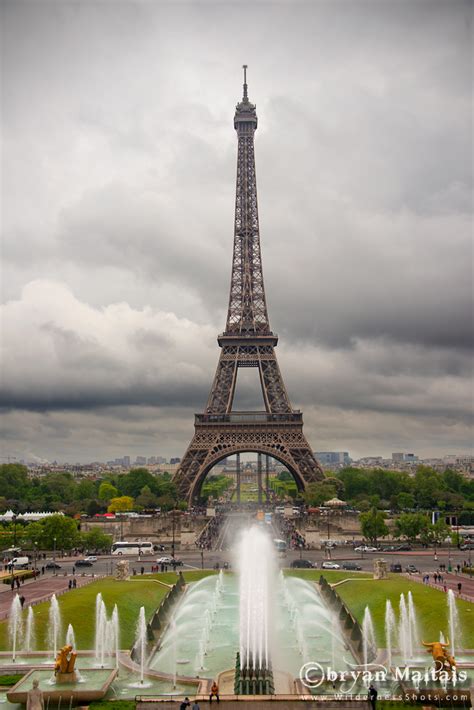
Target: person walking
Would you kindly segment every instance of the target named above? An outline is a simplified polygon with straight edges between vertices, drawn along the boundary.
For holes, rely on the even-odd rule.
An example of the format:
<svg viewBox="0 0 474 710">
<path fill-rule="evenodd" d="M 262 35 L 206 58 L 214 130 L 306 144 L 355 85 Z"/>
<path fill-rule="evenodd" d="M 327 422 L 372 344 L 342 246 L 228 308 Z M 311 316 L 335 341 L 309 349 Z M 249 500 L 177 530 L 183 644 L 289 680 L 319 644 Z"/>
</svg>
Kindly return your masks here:
<svg viewBox="0 0 474 710">
<path fill-rule="evenodd" d="M 220 702 L 219 695 L 219 689 L 217 684 L 215 680 L 214 680 L 211 687 L 211 692 L 209 697 L 209 701 L 211 704 L 213 696 L 214 698 L 215 696 L 218 704 Z"/>
<path fill-rule="evenodd" d="M 25 601 L 25 599 L 24 595 L 21 595 L 19 599 L 20 600 L 21 608 L 23 609 Z"/>
<path fill-rule="evenodd" d="M 190 702 L 188 697 L 185 697 L 184 701 L 181 702 L 180 706 L 180 710 L 188 710 L 186 709 L 190 707 Z"/>
<path fill-rule="evenodd" d="M 200 710 L 200 707 L 198 702 L 197 699 L 193 702 L 192 709 L 193 710 Z"/>
<path fill-rule="evenodd" d="M 375 710 L 378 693 L 376 689 L 373 685 L 374 684 L 370 684 L 368 691 L 368 699 L 371 705 L 372 710 Z"/>
<path fill-rule="evenodd" d="M 462 594 L 461 593 L 462 587 L 462 583 L 460 582 L 458 582 L 457 587 L 458 591 L 458 595 Z"/>
</svg>

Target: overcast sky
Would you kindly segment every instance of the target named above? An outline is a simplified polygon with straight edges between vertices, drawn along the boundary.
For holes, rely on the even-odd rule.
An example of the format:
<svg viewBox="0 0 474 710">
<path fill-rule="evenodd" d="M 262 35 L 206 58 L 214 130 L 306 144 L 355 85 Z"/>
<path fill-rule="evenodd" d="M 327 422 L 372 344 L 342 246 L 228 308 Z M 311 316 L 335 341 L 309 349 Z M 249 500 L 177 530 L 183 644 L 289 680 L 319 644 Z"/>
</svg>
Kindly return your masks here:
<svg viewBox="0 0 474 710">
<path fill-rule="evenodd" d="M 124 455 L 182 455 L 193 433 L 193 413 L 204 408 L 219 354 L 216 337 L 225 325 L 232 249 L 236 151 L 233 112 L 241 95 L 242 63 L 248 63 L 249 98 L 257 104 L 256 159 L 264 271 L 271 327 L 281 336 L 277 352 L 293 407 L 303 409 L 306 434 L 314 450 L 347 450 L 355 457 L 411 450 L 425 456 L 470 451 L 472 435 L 472 248 L 472 47 L 471 2 L 454 0 L 346 0 L 261 2 L 1 1 L 2 61 L 3 184 L 2 355 L 3 456 L 68 461 L 104 460 Z M 244 381 L 238 395 L 241 406 L 253 404 L 252 384 Z"/>
</svg>

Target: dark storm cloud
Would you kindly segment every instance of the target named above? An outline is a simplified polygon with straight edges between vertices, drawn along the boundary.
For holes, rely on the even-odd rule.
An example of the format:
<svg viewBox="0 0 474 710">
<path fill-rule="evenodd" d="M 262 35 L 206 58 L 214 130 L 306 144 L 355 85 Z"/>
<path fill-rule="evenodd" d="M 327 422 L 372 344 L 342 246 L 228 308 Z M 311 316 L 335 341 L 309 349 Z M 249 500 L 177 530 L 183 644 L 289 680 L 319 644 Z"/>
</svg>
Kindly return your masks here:
<svg viewBox="0 0 474 710">
<path fill-rule="evenodd" d="M 293 402 L 302 408 L 315 448 L 350 445 L 361 451 L 389 445 L 389 438 L 431 450 L 470 445 L 466 422 L 470 416 L 472 255 L 470 2 L 337 2 L 255 3 L 249 23 L 244 3 L 100 3 L 6 2 L 2 4 L 4 162 L 9 179 L 3 183 L 5 273 L 3 400 L 11 450 L 48 457 L 48 444 L 56 451 L 96 459 L 106 449 L 87 418 L 116 445 L 122 440 L 133 450 L 158 440 L 169 455 L 183 449 L 192 427 L 192 411 L 204 407 L 218 355 L 215 339 L 225 320 L 231 257 L 236 146 L 231 116 L 240 91 L 239 64 L 249 62 L 250 95 L 259 114 L 256 148 L 264 272 L 272 327 L 280 333 L 282 367 Z M 239 407 L 253 402 L 255 386 L 242 381 Z M 67 432 L 59 435 L 61 416 L 67 421 Z M 126 435 L 126 417 L 134 414 Z"/>
</svg>

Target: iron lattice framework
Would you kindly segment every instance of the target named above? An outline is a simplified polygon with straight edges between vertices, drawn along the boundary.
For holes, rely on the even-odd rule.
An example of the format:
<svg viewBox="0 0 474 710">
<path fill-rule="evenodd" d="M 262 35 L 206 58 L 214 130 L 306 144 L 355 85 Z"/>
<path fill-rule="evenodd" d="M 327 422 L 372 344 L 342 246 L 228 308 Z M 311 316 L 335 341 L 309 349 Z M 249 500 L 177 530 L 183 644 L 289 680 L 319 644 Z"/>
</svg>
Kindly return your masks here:
<svg viewBox="0 0 474 710">
<path fill-rule="evenodd" d="M 245 65 L 244 67 L 243 99 L 237 104 L 234 122 L 238 143 L 234 237 L 231 281 L 226 331 L 217 338 L 221 351 L 216 372 L 204 414 L 195 414 L 195 433 L 174 479 L 180 496 L 191 501 L 198 496 L 203 481 L 210 469 L 224 457 L 245 451 L 256 451 L 270 456 L 285 464 L 293 475 L 299 488 L 305 488 L 308 483 L 320 481 L 324 478 L 322 470 L 315 458 L 303 433 L 302 413 L 292 409 L 281 374 L 275 352 L 278 338 L 270 329 L 264 286 L 260 243 L 254 147 L 254 134 L 257 127 L 256 107 L 248 100 Z M 233 412 L 232 407 L 238 371 L 240 367 L 258 367 L 265 406 L 265 412 Z"/>
</svg>

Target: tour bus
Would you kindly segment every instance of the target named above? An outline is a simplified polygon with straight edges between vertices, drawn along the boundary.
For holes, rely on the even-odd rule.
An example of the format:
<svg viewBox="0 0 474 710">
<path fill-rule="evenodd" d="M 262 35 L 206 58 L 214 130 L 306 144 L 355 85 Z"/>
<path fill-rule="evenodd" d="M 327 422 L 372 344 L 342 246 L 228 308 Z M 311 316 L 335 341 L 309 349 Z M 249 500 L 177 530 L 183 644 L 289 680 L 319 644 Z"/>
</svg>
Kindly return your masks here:
<svg viewBox="0 0 474 710">
<path fill-rule="evenodd" d="M 146 541 L 139 541 L 131 542 L 119 541 L 112 544 L 112 555 L 134 555 L 138 556 L 153 555 L 154 551 L 154 546 L 152 542 Z"/>
<path fill-rule="evenodd" d="M 287 544 L 284 540 L 280 539 L 274 539 L 273 542 L 276 550 L 280 553 L 285 553 L 287 549 Z"/>
</svg>

